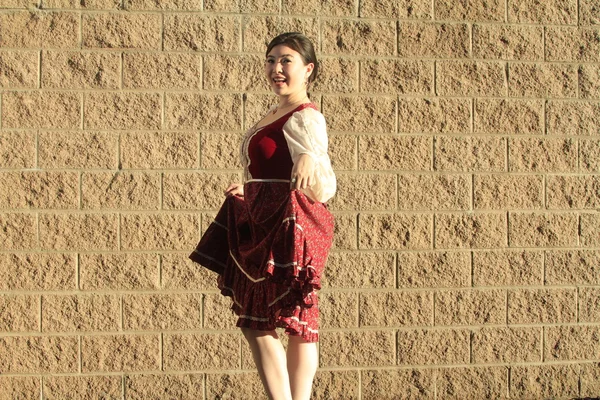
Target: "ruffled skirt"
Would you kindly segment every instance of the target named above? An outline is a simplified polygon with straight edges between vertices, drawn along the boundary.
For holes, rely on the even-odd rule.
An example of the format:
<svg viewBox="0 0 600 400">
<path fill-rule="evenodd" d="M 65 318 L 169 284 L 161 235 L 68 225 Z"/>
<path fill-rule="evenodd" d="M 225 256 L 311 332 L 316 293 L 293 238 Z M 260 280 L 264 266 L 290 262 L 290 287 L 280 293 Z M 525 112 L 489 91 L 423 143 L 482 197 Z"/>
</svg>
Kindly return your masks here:
<svg viewBox="0 0 600 400">
<path fill-rule="evenodd" d="M 237 326 L 260 330 L 271 330 L 281 326 L 289 334 L 303 337 L 308 342 L 318 342 L 318 319 L 319 315 L 317 291 L 321 286 L 321 277 L 333 239 L 333 217 L 324 204 L 313 201 L 300 191 L 290 191 L 288 180 L 249 180 L 244 187 L 244 199 L 234 196 L 227 198 L 190 257 L 194 261 L 218 274 L 218 286 L 222 294 L 232 298 L 232 309 L 238 316 Z"/>
</svg>

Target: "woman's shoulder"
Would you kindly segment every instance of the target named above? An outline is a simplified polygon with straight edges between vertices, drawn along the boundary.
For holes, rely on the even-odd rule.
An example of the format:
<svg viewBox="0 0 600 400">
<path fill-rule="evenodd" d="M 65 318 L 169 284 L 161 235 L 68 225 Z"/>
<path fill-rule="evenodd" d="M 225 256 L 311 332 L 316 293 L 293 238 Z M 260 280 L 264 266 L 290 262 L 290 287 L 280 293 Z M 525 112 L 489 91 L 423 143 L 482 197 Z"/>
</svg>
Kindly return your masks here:
<svg viewBox="0 0 600 400">
<path fill-rule="evenodd" d="M 312 123 L 325 124 L 325 118 L 323 114 L 318 110 L 317 106 L 313 103 L 309 103 L 304 107 L 299 110 L 295 111 L 291 116 L 288 122 L 304 125 Z"/>
</svg>

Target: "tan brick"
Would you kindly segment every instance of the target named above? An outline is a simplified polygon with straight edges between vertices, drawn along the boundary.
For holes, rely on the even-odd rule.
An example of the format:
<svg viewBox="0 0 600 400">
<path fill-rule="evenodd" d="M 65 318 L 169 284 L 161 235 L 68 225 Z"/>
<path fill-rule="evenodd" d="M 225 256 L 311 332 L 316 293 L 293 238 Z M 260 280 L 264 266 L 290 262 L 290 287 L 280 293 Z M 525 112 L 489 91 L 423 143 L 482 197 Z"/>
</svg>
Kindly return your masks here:
<svg viewBox="0 0 600 400">
<path fill-rule="evenodd" d="M 390 56 L 396 54 L 396 24 L 392 21 L 377 21 L 373 20 L 369 21 L 362 20 L 358 21 L 339 19 L 324 19 L 321 24 L 321 52 L 325 54 L 332 54 L 382 56 Z"/>
<path fill-rule="evenodd" d="M 591 247 L 596 246 L 600 246 L 600 231 L 598 228 L 600 225 L 600 214 L 582 214 L 580 224 L 580 245 L 585 246 Z"/>
<path fill-rule="evenodd" d="M 560 213 L 547 214 L 535 213 L 515 212 L 509 214 L 509 237 L 511 247 L 545 247 L 568 246 L 576 246 L 578 241 L 578 233 L 579 225 L 578 216 L 574 214 Z"/>
<path fill-rule="evenodd" d="M 40 245 L 42 249 L 55 250 L 92 250 L 96 251 L 103 250 L 117 250 L 118 244 L 118 226 L 119 222 L 117 214 L 67 213 L 69 214 L 40 214 L 39 219 L 39 227 Z"/>
<path fill-rule="evenodd" d="M 368 252 L 334 252 L 329 255 L 326 267 L 324 271 L 322 284 L 324 288 L 391 288 L 395 287 L 395 281 L 394 272 L 396 268 L 396 262 L 394 253 Z M 354 268 L 347 268 L 350 264 Z"/>
<path fill-rule="evenodd" d="M 240 51 L 240 28 L 241 22 L 239 17 L 235 16 L 207 15 L 197 14 L 166 14 L 164 18 L 164 29 L 163 38 L 165 51 L 196 51 L 209 52 L 213 51 L 226 52 Z"/>
<path fill-rule="evenodd" d="M 78 13 L 61 11 L 59 12 L 41 11 L 37 10 L 35 11 L 10 11 L 0 14 L 0 47 L 21 48 L 75 48 L 79 47 L 79 40 L 78 35 L 80 27 L 80 17 Z"/>
<path fill-rule="evenodd" d="M 53 336 L 47 337 L 35 336 L 19 337 L 13 336 L 11 337 L 0 337 L 0 353 L 4 355 L 0 360 L 0 370 L 5 374 L 18 374 L 25 373 L 29 374 L 40 373 L 76 373 L 78 368 L 78 338 L 74 336 Z"/>
<path fill-rule="evenodd" d="M 369 2 L 360 3 L 359 17 L 379 17 L 399 19 L 431 19 L 433 15 L 432 2 L 425 0 L 407 0 L 395 1 L 385 0 L 387 1 Z"/>
<path fill-rule="evenodd" d="M 138 13 L 112 12 L 114 13 L 84 13 L 82 16 L 82 46 L 85 48 L 127 48 L 161 50 L 161 14 L 151 13 L 142 14 Z"/>
<path fill-rule="evenodd" d="M 424 214 L 409 215 L 401 214 L 369 214 L 361 213 L 359 223 L 359 245 L 361 249 L 428 249 L 432 248 L 432 217 Z"/>
<path fill-rule="evenodd" d="M 557 135 L 569 135 L 592 136 L 600 134 L 600 103 L 550 100 L 547 104 L 547 130 L 548 134 Z"/>
<path fill-rule="evenodd" d="M 502 363 L 539 362 L 542 360 L 541 347 L 541 338 L 542 328 L 524 327 L 486 327 L 472 332 L 472 363 Z"/>
<path fill-rule="evenodd" d="M 239 158 L 239 147 L 243 137 L 238 133 L 212 132 L 203 132 L 201 135 L 201 167 L 207 169 L 241 169 L 241 164 Z M 181 150 L 179 146 L 174 146 L 174 149 Z M 157 147 L 157 154 L 161 154 L 160 149 Z"/>
<path fill-rule="evenodd" d="M 477 367 L 475 368 L 445 368 L 437 370 L 436 379 L 436 391 L 438 398 L 449 399 L 462 399 L 466 396 L 479 399 L 488 398 L 500 399 L 503 398 L 508 398 L 508 367 Z"/>
<path fill-rule="evenodd" d="M 250 129 L 263 119 L 270 109 L 278 105 L 278 98 L 273 94 L 263 94 L 249 93 L 244 96 L 244 119 L 244 129 Z M 239 148 L 239 144 L 234 147 Z M 315 101 L 313 97 L 312 101 Z M 239 154 L 237 156 L 239 159 Z"/>
<path fill-rule="evenodd" d="M 201 56 L 193 54 L 182 54 L 164 53 L 160 54 L 140 53 L 125 53 L 123 56 L 123 87 L 129 89 L 200 89 L 202 85 L 202 60 Z"/>
<path fill-rule="evenodd" d="M 13 88 L 38 88 L 38 51 L 19 51 L 7 50 L 5 51 L 0 51 L 0 88 L 6 89 Z"/>
<path fill-rule="evenodd" d="M 0 400 L 22 400 L 38 398 L 40 397 L 41 387 L 41 378 L 34 376 L 14 376 L 12 377 L 0 377 Z"/>
<path fill-rule="evenodd" d="M 176 253 L 172 254 L 162 254 L 161 273 L 162 287 L 166 289 L 199 290 L 216 289 L 217 285 L 216 280 L 217 275 L 213 272 L 205 268 L 201 268 L 190 260 L 184 255 Z"/>
<path fill-rule="evenodd" d="M 155 173 L 136 172 L 132 173 L 118 171 L 117 173 L 109 172 L 84 172 L 82 175 L 82 208 L 95 210 L 106 209 L 133 210 L 158 210 L 160 203 L 160 175 Z"/>
<path fill-rule="evenodd" d="M 495 210 L 512 209 L 542 209 L 544 206 L 544 180 L 542 175 L 497 175 L 497 174 L 474 175 L 474 209 L 491 209 Z"/>
<path fill-rule="evenodd" d="M 120 164 L 123 169 L 130 169 L 192 168 L 198 166 L 198 134 L 195 132 L 169 132 L 161 131 L 159 132 L 123 132 L 120 136 Z"/>
<path fill-rule="evenodd" d="M 407 175 L 401 174 L 398 178 L 398 208 L 402 210 L 425 210 L 429 211 L 452 210 L 466 210 L 471 208 L 471 177 L 464 175 Z"/>
<path fill-rule="evenodd" d="M 354 175 L 337 173 L 337 189 L 336 196 L 328 202 L 332 210 L 340 211 L 365 210 L 388 210 L 395 209 L 397 204 L 396 187 L 396 175 L 386 174 L 366 174 Z"/>
<path fill-rule="evenodd" d="M 365 370 L 361 371 L 361 391 L 364 399 L 429 399 L 434 397 L 435 387 L 434 383 L 435 379 L 433 370 Z"/>
<path fill-rule="evenodd" d="M 225 200 L 224 191 L 232 182 L 241 182 L 241 178 L 239 174 L 225 173 L 165 173 L 163 176 L 163 209 L 218 209 Z"/>
<path fill-rule="evenodd" d="M 479 251 L 473 252 L 473 280 L 474 286 L 502 286 L 525 285 L 543 285 L 543 279 L 544 257 L 542 251 L 508 250 L 506 251 Z"/>
<path fill-rule="evenodd" d="M 429 292 L 393 291 L 390 292 L 361 293 L 359 304 L 359 323 L 361 327 L 388 327 L 411 326 L 429 326 L 433 325 L 434 312 L 433 311 L 433 294 Z"/>
<path fill-rule="evenodd" d="M 20 92 L 4 92 L 2 98 L 2 124 L 3 128 L 54 128 L 71 129 L 80 127 L 81 119 L 80 111 L 82 98 L 81 94 L 68 92 L 53 92 L 49 91 L 41 92 L 22 91 Z M 39 111 L 44 109 L 44 113 Z"/>
<path fill-rule="evenodd" d="M 517 23 L 545 24 L 558 25 L 562 24 L 571 25 L 576 25 L 578 17 L 577 12 L 578 4 L 577 0 L 553 0 L 542 2 L 534 0 L 522 0 L 518 2 L 511 2 L 508 11 L 508 18 L 510 22 Z"/>
<path fill-rule="evenodd" d="M 206 329 L 217 330 L 230 330 L 235 329 L 236 323 L 238 318 L 231 309 L 232 303 L 231 297 L 224 296 L 220 293 L 210 293 L 203 296 L 203 309 L 204 314 L 202 327 Z M 213 287 L 216 288 L 216 283 Z"/>
<path fill-rule="evenodd" d="M 511 396 L 519 398 L 571 398 L 578 395 L 579 377 L 578 369 L 576 365 L 533 365 L 529 366 L 511 366 L 510 390 Z"/>
<path fill-rule="evenodd" d="M 576 289 L 519 289 L 508 291 L 508 324 L 544 324 L 571 323 L 576 322 L 577 306 L 576 293 Z"/>
<path fill-rule="evenodd" d="M 400 99 L 398 104 L 399 114 L 399 119 L 398 124 L 400 133 L 416 133 L 420 134 L 424 133 L 429 134 L 434 133 L 438 134 L 459 133 L 466 134 L 471 131 L 471 100 L 464 99 L 425 98 L 423 99 L 412 98 L 410 99 Z"/>
<path fill-rule="evenodd" d="M 6 291 L 11 290 L 72 290 L 76 289 L 76 261 L 75 254 L 55 254 L 33 253 L 2 253 L 0 256 L 0 290 Z M 6 251 L 6 245 L 1 248 Z"/>
<path fill-rule="evenodd" d="M 52 8 L 58 8 L 62 9 L 66 8 L 73 9 L 112 9 L 114 10 L 121 9 L 122 2 L 118 0 L 87 0 L 83 1 L 79 0 L 44 0 L 42 4 L 43 8 L 47 9 Z"/>
<path fill-rule="evenodd" d="M 357 137 L 343 134 L 329 134 L 329 153 L 332 165 L 335 171 L 356 170 L 357 166 L 358 150 L 357 151 Z"/>
<path fill-rule="evenodd" d="M 547 176 L 547 206 L 551 209 L 596 209 L 600 207 L 600 176 L 595 176 L 588 175 L 584 176 Z"/>
<path fill-rule="evenodd" d="M 358 327 L 358 293 L 334 292 L 327 291 L 319 294 L 320 327 L 323 329 L 354 328 Z"/>
<path fill-rule="evenodd" d="M 579 307 L 578 322 L 589 322 L 593 323 L 600 320 L 600 288 L 586 287 L 579 288 L 578 301 Z"/>
<path fill-rule="evenodd" d="M 436 292 L 435 301 L 435 325 L 467 325 L 506 324 L 506 295 L 504 290 L 451 290 Z"/>
<path fill-rule="evenodd" d="M 600 369 L 596 363 L 588 363 L 580 365 L 580 373 L 579 377 L 580 381 L 580 395 L 585 396 L 592 397 L 600 392 Z"/>
<path fill-rule="evenodd" d="M 459 58 L 468 57 L 469 53 L 469 28 L 467 24 L 422 22 L 406 22 L 400 22 L 399 28 L 398 41 L 399 55 L 404 58 Z"/>
<path fill-rule="evenodd" d="M 507 80 L 505 68 L 505 64 L 500 62 L 478 61 L 438 61 L 436 65 L 436 90 L 439 95 L 444 96 L 505 96 L 507 92 Z"/>
<path fill-rule="evenodd" d="M 432 138 L 417 136 L 408 136 L 366 135 L 359 138 L 358 164 L 361 170 L 427 171 L 431 170 L 432 160 Z M 331 147 L 334 148 L 333 142 Z"/>
<path fill-rule="evenodd" d="M 45 332 L 78 332 L 101 331 L 117 331 L 120 327 L 121 312 L 120 308 L 120 296 L 116 295 L 93 294 L 75 295 L 44 295 L 42 298 L 42 330 Z"/>
<path fill-rule="evenodd" d="M 520 134 L 543 134 L 544 116 L 544 105 L 542 101 L 535 100 L 479 99 L 475 99 L 474 132 L 487 134 L 492 133 L 511 134 L 515 135 Z"/>
<path fill-rule="evenodd" d="M 408 94 L 433 95 L 434 78 L 433 74 L 434 66 L 432 62 L 413 60 L 366 60 L 361 63 L 361 68 L 360 72 L 361 80 L 360 88 L 361 92 L 374 93 L 401 94 Z"/>
<path fill-rule="evenodd" d="M 203 87 L 208 90 L 224 90 L 247 91 L 265 91 L 270 89 L 264 71 L 264 58 L 259 56 L 249 55 L 238 56 L 236 55 L 209 55 L 204 56 Z"/>
<path fill-rule="evenodd" d="M 40 167 L 49 169 L 56 168 L 105 169 L 114 169 L 117 165 L 117 159 L 119 139 L 117 134 L 110 132 L 76 131 L 51 131 L 49 132 L 40 132 L 38 136 L 38 162 Z"/>
<path fill-rule="evenodd" d="M 0 296 L 0 332 L 16 332 L 39 331 L 39 296 L 22 295 L 14 294 L 5 294 Z"/>
<path fill-rule="evenodd" d="M 20 8 L 27 8 L 38 5 L 38 1 L 28 0 L 4 0 L 0 5 L 0 9 L 7 8 L 19 9 Z"/>
<path fill-rule="evenodd" d="M 165 374 L 136 374 L 126 376 L 125 381 L 125 390 L 128 398 L 138 400 L 156 397 L 159 393 L 163 396 L 169 398 L 185 400 L 197 399 L 200 393 L 204 393 L 204 374 L 179 374 L 175 375 Z"/>
<path fill-rule="evenodd" d="M 127 9 L 136 10 L 177 10 L 200 11 L 202 8 L 202 0 L 160 0 L 129 0 L 124 2 Z"/>
<path fill-rule="evenodd" d="M 329 331 L 322 334 L 320 340 L 320 365 L 323 367 L 343 367 L 390 366 L 395 364 L 394 347 L 394 332 L 390 331 L 363 331 L 335 332 Z"/>
<path fill-rule="evenodd" d="M 317 92 L 334 93 L 344 93 L 357 92 L 359 87 L 359 82 L 358 78 L 359 70 L 359 65 L 358 61 L 348 59 L 339 57 L 325 57 L 319 59 L 319 68 L 317 77 L 311 89 Z"/>
<path fill-rule="evenodd" d="M 121 215 L 121 227 L 120 231 L 121 239 L 122 250 L 190 250 L 190 245 L 196 241 L 199 224 L 199 216 L 194 213 L 146 213 L 142 214 L 127 214 Z"/>
<path fill-rule="evenodd" d="M 464 136 L 458 137 L 439 136 L 435 138 L 434 167 L 435 171 L 454 172 L 499 172 L 506 171 L 506 155 L 507 151 L 506 138 Z"/>
<path fill-rule="evenodd" d="M 0 172 L 0 204 L 0 208 L 7 209 L 77 209 L 79 200 L 79 174 L 74 172 Z"/>
<path fill-rule="evenodd" d="M 420 252 L 416 253 L 399 253 L 398 258 L 398 287 L 403 288 L 424 288 L 459 287 L 469 286 L 470 282 L 471 269 L 470 254 L 465 252 Z"/>
<path fill-rule="evenodd" d="M 187 93 L 167 93 L 165 103 L 165 124 L 168 129 L 217 129 L 221 130 L 238 129 L 241 127 L 241 95 L 237 94 Z"/>
<path fill-rule="evenodd" d="M 594 250 L 575 250 L 563 251 L 555 250 L 546 252 L 546 272 L 545 283 L 549 285 L 577 284 L 578 285 L 600 285 L 600 251 Z"/>
<path fill-rule="evenodd" d="M 577 96 L 577 71 L 576 66 L 567 64 L 546 63 L 542 64 L 530 63 L 509 63 L 508 70 L 508 84 L 509 88 L 508 93 L 510 97 L 526 97 L 549 98 L 557 97 L 564 98 L 573 98 Z"/>
<path fill-rule="evenodd" d="M 579 23 L 586 25 L 600 25 L 600 7 L 595 0 L 580 0 L 579 5 Z"/>
<path fill-rule="evenodd" d="M 252 52 L 264 54 L 268 44 L 274 37 L 281 33 L 288 32 L 303 32 L 315 46 L 318 46 L 320 25 L 318 18 L 298 17 L 291 17 L 287 16 L 283 17 L 269 16 L 245 16 L 243 23 L 243 50 L 246 52 Z M 308 6 L 310 2 L 304 0 L 303 4 Z M 311 14 L 315 12 L 311 7 Z"/>
<path fill-rule="evenodd" d="M 149 334 L 129 335 L 119 334 L 117 335 L 95 336 L 87 335 L 81 336 L 81 367 L 83 373 L 96 372 L 141 371 L 159 370 L 160 366 L 160 344 L 159 335 L 155 334 Z"/>
<path fill-rule="evenodd" d="M 545 328 L 545 359 L 549 361 L 580 360 L 595 360 L 600 350 L 600 343 L 597 339 L 600 332 L 600 327 L 596 326 L 587 326 L 582 325 L 578 326 L 553 326 Z"/>
<path fill-rule="evenodd" d="M 209 399 L 232 399 L 242 400 L 247 399 L 266 400 L 267 398 L 260 380 L 259 375 L 255 372 L 247 372 L 245 373 L 237 373 L 215 374 L 211 373 L 206 375 L 206 392 Z M 197 399 L 197 396 L 192 398 Z"/>
<path fill-rule="evenodd" d="M 397 349 L 398 355 L 398 364 L 403 366 L 412 365 L 451 364 L 460 364 L 469 363 L 469 332 L 466 330 L 445 329 L 441 330 L 422 330 L 398 331 L 398 338 Z"/>
<path fill-rule="evenodd" d="M 600 62 L 600 27 L 547 27 L 545 37 L 545 55 L 547 61 L 569 61 Z"/>
<path fill-rule="evenodd" d="M 84 120 L 85 128 L 90 129 L 120 130 L 139 129 L 159 129 L 161 125 L 162 101 L 162 95 L 158 93 L 120 92 L 107 92 L 103 93 L 86 93 L 84 101 Z"/>
<path fill-rule="evenodd" d="M 3 250 L 19 250 L 37 248 L 38 239 L 37 234 L 38 225 L 36 215 L 32 214 L 12 213 L 0 213 L 0 232 L 4 232 L 0 237 L 0 248 Z"/>
<path fill-rule="evenodd" d="M 580 140 L 579 143 L 580 170 L 583 172 L 600 172 L 600 140 Z"/>
<path fill-rule="evenodd" d="M 43 388 L 44 394 L 44 399 L 53 400 L 65 399 L 75 395 L 81 398 L 90 398 L 99 397 L 105 399 L 116 399 L 121 397 L 122 391 L 122 376 L 112 375 L 114 376 L 50 376 L 44 377 L 44 384 Z"/>
<path fill-rule="evenodd" d="M 346 214 L 334 213 L 334 240 L 332 249 L 354 250 L 358 248 L 358 214 Z"/>
<path fill-rule="evenodd" d="M 318 370 L 314 380 L 312 392 L 312 398 L 319 399 L 359 400 L 359 371 L 330 371 Z"/>
<path fill-rule="evenodd" d="M 31 131 L 3 131 L 0 137 L 0 168 L 34 168 L 36 161 L 36 133 Z"/>
<path fill-rule="evenodd" d="M 192 330 L 200 327 L 202 318 L 202 294 L 194 293 L 189 294 L 125 294 L 122 299 L 123 329 L 126 330 L 143 331 L 154 330 Z"/>
<path fill-rule="evenodd" d="M 394 98 L 380 97 L 354 96 L 353 97 L 333 95 L 327 95 L 323 97 L 323 108 L 322 112 L 327 116 L 328 127 L 330 131 L 357 132 L 394 133 L 396 130 L 396 102 Z"/>
<path fill-rule="evenodd" d="M 578 71 L 579 83 L 580 97 L 585 98 L 593 98 L 597 99 L 600 98 L 600 66 L 596 65 L 580 65 Z"/>
<path fill-rule="evenodd" d="M 105 254 L 79 254 L 79 272 L 80 286 L 82 290 L 147 290 L 159 288 L 159 262 L 158 255 L 154 254 L 132 253 L 119 253 Z"/>
<path fill-rule="evenodd" d="M 504 22 L 505 18 L 505 2 L 498 0 L 487 1 L 481 0 L 435 0 L 434 4 L 435 10 L 435 19 L 467 20 L 486 21 Z"/>
<path fill-rule="evenodd" d="M 211 371 L 218 370 L 227 370 L 240 368 L 240 344 L 241 336 L 237 334 L 225 334 L 221 333 L 209 334 L 201 334 L 165 334 L 163 347 L 164 371 L 170 371 L 181 370 L 186 371 L 191 369 L 195 370 L 210 369 Z"/>
<path fill-rule="evenodd" d="M 435 248 L 479 248 L 502 247 L 507 246 L 507 227 L 506 214 L 492 213 L 481 214 L 440 214 L 436 215 L 435 242 Z"/>
<path fill-rule="evenodd" d="M 509 170 L 512 172 L 577 172 L 577 141 L 571 138 L 562 139 L 560 138 L 509 138 Z"/>
<path fill-rule="evenodd" d="M 204 3 L 204 10 L 215 12 L 260 13 L 265 12 L 265 10 L 279 10 L 280 3 L 275 0 L 238 0 L 234 1 L 222 0 L 206 0 Z"/>
<path fill-rule="evenodd" d="M 509 60 L 540 61 L 544 60 L 543 30 L 544 28 L 540 26 L 525 26 L 497 24 L 473 24 L 473 56 L 477 58 Z"/>
<path fill-rule="evenodd" d="M 86 52 L 68 51 L 46 51 L 42 53 L 41 86 L 45 88 L 68 89 L 118 89 L 121 81 L 120 58 L 119 54 L 115 53 Z"/>
</svg>

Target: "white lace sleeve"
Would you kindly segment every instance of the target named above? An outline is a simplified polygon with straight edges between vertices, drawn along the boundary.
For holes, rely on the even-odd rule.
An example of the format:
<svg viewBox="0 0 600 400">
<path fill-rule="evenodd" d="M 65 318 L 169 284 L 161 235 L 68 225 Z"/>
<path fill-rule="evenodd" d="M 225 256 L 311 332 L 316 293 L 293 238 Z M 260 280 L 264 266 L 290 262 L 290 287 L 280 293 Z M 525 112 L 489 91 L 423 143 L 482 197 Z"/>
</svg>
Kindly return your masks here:
<svg viewBox="0 0 600 400">
<path fill-rule="evenodd" d="M 310 108 L 306 108 L 293 114 L 283 127 L 283 132 L 289 148 L 292 160 L 295 164 L 301 154 L 307 154 L 312 157 L 315 163 L 315 183 L 309 188 L 303 192 L 315 201 L 324 202 L 332 198 L 336 191 L 336 178 L 332 168 L 330 159 L 328 153 L 328 141 L 325 118 L 320 112 Z"/>
</svg>

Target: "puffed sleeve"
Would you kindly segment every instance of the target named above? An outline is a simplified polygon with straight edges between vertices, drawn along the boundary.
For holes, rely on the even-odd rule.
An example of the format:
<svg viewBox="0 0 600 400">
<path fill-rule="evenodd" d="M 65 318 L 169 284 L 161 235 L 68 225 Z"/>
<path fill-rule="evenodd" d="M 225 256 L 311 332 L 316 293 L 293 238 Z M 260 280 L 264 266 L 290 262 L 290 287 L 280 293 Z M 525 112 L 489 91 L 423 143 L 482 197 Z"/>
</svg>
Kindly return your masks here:
<svg viewBox="0 0 600 400">
<path fill-rule="evenodd" d="M 324 202 L 332 198 L 336 191 L 336 178 L 332 168 L 330 159 L 328 153 L 328 141 L 325 118 L 320 112 L 312 108 L 305 108 L 305 109 L 295 112 L 289 119 L 283 127 L 283 132 L 289 148 L 292 160 L 295 165 L 300 155 L 307 154 L 313 159 L 315 166 L 315 182 L 311 187 L 304 190 L 305 194 L 315 201 Z"/>
</svg>

